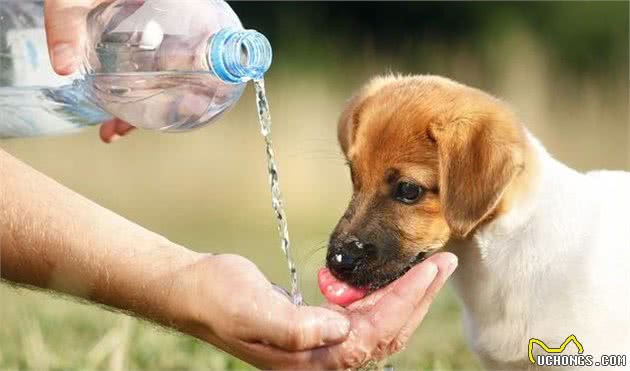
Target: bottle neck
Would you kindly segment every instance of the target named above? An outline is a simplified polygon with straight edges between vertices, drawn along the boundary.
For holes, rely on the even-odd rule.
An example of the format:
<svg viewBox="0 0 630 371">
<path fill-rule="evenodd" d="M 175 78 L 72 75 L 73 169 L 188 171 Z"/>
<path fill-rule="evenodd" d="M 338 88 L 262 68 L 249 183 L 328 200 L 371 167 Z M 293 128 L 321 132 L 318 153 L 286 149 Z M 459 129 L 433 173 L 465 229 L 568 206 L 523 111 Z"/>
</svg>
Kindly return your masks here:
<svg viewBox="0 0 630 371">
<path fill-rule="evenodd" d="M 209 42 L 208 55 L 208 62 L 214 74 L 223 81 L 227 83 L 237 84 L 246 82 L 250 80 L 261 79 L 270 66 L 272 59 L 272 50 L 269 42 L 265 36 L 254 30 L 240 30 L 227 28 L 221 30 L 212 36 Z"/>
</svg>

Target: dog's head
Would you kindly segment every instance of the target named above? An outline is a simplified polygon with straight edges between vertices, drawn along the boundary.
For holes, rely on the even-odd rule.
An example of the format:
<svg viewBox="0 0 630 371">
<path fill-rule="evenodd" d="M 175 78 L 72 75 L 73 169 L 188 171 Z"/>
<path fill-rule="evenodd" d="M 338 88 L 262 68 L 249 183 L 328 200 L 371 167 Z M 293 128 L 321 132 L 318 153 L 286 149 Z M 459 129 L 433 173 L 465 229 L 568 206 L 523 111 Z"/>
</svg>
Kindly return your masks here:
<svg viewBox="0 0 630 371">
<path fill-rule="evenodd" d="M 499 212 L 508 187 L 524 166 L 525 134 L 510 110 L 499 100 L 483 92 L 440 77 L 430 76 L 412 77 L 380 77 L 371 81 L 350 100 L 339 121 L 338 137 L 350 169 L 353 186 L 353 195 L 347 210 L 331 235 L 327 257 L 327 266 L 336 277 L 355 286 L 374 289 L 389 283 L 432 252 L 443 247 L 450 238 L 462 239 Z"/>
</svg>

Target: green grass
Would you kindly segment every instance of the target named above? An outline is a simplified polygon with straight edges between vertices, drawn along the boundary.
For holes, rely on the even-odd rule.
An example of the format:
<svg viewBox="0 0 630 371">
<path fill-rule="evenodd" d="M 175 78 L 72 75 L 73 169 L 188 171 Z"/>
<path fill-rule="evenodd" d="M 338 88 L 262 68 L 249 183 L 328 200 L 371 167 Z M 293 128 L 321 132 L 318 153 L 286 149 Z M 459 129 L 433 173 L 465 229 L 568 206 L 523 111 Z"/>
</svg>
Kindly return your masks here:
<svg viewBox="0 0 630 371">
<path fill-rule="evenodd" d="M 196 339 L 157 327 L 122 314 L 114 313 L 89 305 L 81 304 L 40 292 L 13 289 L 6 286 L 0 289 L 4 305 L 1 314 L 3 325 L 0 331 L 0 370 L 102 369 L 123 370 L 177 370 L 186 369 L 239 370 L 252 368 L 244 363 Z M 390 360 L 399 370 L 414 369 L 477 369 L 476 362 L 461 340 L 459 315 L 450 290 L 446 290 L 437 300 L 421 329 L 417 332 L 408 346 L 410 350 L 397 355 Z"/>
</svg>

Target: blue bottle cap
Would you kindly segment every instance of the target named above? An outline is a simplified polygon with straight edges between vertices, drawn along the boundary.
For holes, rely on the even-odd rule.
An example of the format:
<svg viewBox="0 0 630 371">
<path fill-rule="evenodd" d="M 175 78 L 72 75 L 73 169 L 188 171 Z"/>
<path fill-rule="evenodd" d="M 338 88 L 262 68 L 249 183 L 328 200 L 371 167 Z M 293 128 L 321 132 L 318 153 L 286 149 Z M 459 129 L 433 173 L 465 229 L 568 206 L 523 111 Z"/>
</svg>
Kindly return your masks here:
<svg viewBox="0 0 630 371">
<path fill-rule="evenodd" d="M 241 30 L 230 28 L 225 28 L 216 33 L 211 39 L 208 54 L 208 62 L 214 74 L 224 82 L 235 84 L 246 82 L 253 79 L 260 79 L 269 68 L 272 60 L 272 51 L 271 46 L 267 38 L 260 33 L 254 30 Z"/>
</svg>

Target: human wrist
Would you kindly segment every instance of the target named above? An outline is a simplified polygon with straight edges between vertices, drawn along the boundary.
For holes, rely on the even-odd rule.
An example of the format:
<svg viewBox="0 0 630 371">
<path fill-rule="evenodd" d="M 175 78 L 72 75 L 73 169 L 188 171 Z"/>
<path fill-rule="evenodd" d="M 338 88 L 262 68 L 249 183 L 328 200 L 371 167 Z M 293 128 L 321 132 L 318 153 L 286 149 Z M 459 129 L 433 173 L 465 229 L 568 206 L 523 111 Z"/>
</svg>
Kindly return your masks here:
<svg viewBox="0 0 630 371">
<path fill-rule="evenodd" d="M 156 279 L 149 282 L 145 293 L 148 297 L 146 301 L 153 308 L 147 310 L 147 315 L 163 325 L 188 333 L 191 315 L 199 300 L 196 280 L 193 278 L 199 264 L 212 255 L 205 253 L 199 253 L 177 244 L 169 242 L 167 248 L 171 257 L 172 262 L 164 267 L 162 272 L 156 275 Z"/>
<path fill-rule="evenodd" d="M 189 264 L 177 274 L 173 292 L 168 305 L 171 321 L 165 324 L 182 332 L 215 344 L 215 325 L 212 320 L 217 317 L 211 313 L 220 304 L 207 295 L 214 293 L 213 285 L 221 285 L 221 274 L 214 275 L 214 279 L 208 280 L 208 275 L 216 271 L 216 264 L 222 256 L 208 253 L 194 253 Z"/>
<path fill-rule="evenodd" d="M 187 275 L 202 254 L 196 252 L 156 235 L 155 237 L 141 242 L 141 246 L 136 246 L 125 256 L 115 256 L 105 263 L 111 271 L 107 273 L 109 277 L 103 283 L 96 285 L 88 299 L 134 314 L 139 317 L 170 327 L 179 327 L 178 323 L 184 318 L 187 286 Z"/>
<path fill-rule="evenodd" d="M 198 254 L 193 264 L 181 275 L 178 287 L 177 304 L 178 309 L 176 318 L 177 322 L 171 326 L 183 332 L 213 344 L 224 349 L 224 342 L 235 337 L 234 330 L 250 320 L 252 313 L 250 309 L 268 299 L 267 284 L 271 291 L 271 286 L 253 262 L 241 256 L 230 254 Z"/>
</svg>

